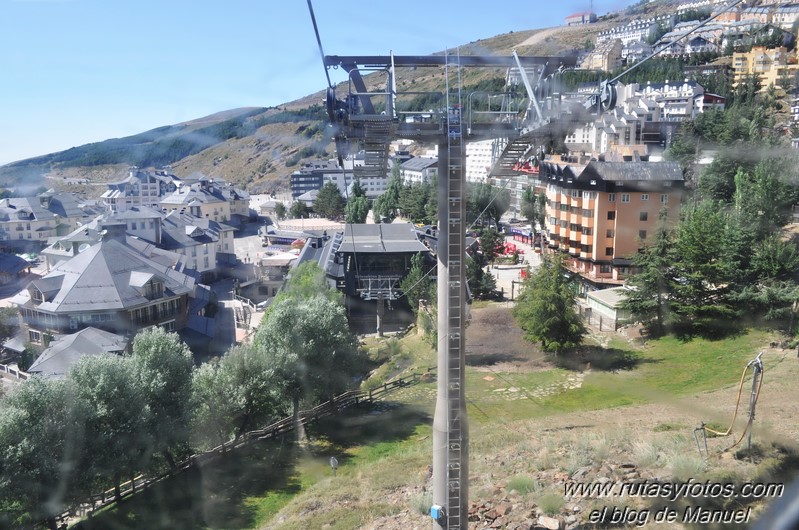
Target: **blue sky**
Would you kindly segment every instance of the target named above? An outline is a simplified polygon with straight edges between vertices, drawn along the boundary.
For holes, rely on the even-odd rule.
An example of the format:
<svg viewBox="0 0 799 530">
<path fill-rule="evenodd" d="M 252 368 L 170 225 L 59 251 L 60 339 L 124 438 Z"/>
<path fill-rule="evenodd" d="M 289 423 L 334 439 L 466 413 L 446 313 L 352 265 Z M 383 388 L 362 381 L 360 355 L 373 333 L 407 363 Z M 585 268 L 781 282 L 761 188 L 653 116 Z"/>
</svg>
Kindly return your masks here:
<svg viewBox="0 0 799 530">
<path fill-rule="evenodd" d="M 279 105 L 325 88 L 326 81 L 305 0 L 0 0 L 0 164 L 48 153 L 91 142 L 120 137 L 238 107 Z M 332 55 L 427 54 L 503 33 L 560 25 L 567 14 L 588 9 L 589 1 L 506 0 L 495 4 L 472 1 L 315 0 L 314 7 L 325 53 Z M 594 0 L 594 9 L 599 15 L 635 3 L 631 0 Z"/>
</svg>

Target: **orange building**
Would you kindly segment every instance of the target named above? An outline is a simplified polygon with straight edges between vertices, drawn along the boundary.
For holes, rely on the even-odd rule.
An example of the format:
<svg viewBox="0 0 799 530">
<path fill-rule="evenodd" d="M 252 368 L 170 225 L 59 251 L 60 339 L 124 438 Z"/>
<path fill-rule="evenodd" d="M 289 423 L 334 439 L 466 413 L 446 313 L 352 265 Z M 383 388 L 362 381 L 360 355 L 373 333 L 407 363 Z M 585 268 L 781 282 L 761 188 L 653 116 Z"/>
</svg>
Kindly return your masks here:
<svg viewBox="0 0 799 530">
<path fill-rule="evenodd" d="M 570 270 L 580 276 L 582 292 L 621 285 L 630 273 L 631 259 L 640 247 L 651 241 L 658 226 L 660 211 L 666 207 L 670 223 L 677 221 L 684 188 L 684 180 L 679 165 L 673 162 L 614 162 L 592 161 L 586 166 L 574 166 L 546 161 L 540 164 L 539 180 L 547 198 L 547 224 L 545 228 L 550 249 L 568 253 L 567 264 Z"/>
</svg>

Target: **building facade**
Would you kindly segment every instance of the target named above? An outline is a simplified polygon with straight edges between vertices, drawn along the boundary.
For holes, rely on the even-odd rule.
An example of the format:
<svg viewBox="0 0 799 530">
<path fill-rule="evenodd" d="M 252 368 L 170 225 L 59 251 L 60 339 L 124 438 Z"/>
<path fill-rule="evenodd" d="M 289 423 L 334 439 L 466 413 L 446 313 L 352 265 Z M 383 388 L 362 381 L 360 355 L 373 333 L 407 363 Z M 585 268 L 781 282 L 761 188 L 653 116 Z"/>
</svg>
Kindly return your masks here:
<svg viewBox="0 0 799 530">
<path fill-rule="evenodd" d="M 190 313 L 190 306 L 200 286 L 196 285 L 194 279 L 166 265 L 150 259 L 117 239 L 105 239 L 83 250 L 73 257 L 56 265 L 48 274 L 32 282 L 11 300 L 19 310 L 24 330 L 30 343 L 42 344 L 56 334 L 71 333 L 90 326 L 127 336 L 149 327 L 158 326 L 170 331 L 177 331 L 185 327 Z"/>
<path fill-rule="evenodd" d="M 539 181 L 547 197 L 546 218 L 546 234 L 549 248 L 567 255 L 567 266 L 574 274 L 579 275 L 583 292 L 606 287 L 621 285 L 631 272 L 632 258 L 640 248 L 650 242 L 658 227 L 661 210 L 665 211 L 667 222 L 677 222 L 684 189 L 684 180 L 678 164 L 671 162 L 611 162 L 591 161 L 585 167 L 547 161 L 541 163 Z"/>
<path fill-rule="evenodd" d="M 84 219 L 84 212 L 72 194 L 47 192 L 34 197 L 6 198 L 0 200 L 0 241 L 27 241 L 45 244 L 49 238 L 67 234 L 76 228 Z"/>
</svg>

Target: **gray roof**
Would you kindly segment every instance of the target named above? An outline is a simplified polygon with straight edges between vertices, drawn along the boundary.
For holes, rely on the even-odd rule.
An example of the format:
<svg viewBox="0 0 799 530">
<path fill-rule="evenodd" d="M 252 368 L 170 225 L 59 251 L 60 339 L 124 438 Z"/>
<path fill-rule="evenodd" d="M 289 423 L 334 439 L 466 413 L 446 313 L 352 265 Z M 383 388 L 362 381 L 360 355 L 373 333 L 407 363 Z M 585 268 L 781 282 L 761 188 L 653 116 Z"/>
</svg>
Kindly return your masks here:
<svg viewBox="0 0 799 530">
<path fill-rule="evenodd" d="M 631 182 L 650 181 L 654 182 L 677 181 L 681 183 L 684 179 L 679 164 L 675 162 L 614 162 L 592 161 L 579 176 L 579 181 L 597 177 L 605 181 L 614 182 Z"/>
<path fill-rule="evenodd" d="M 72 334 L 59 336 L 34 362 L 29 369 L 29 373 L 37 373 L 47 377 L 63 377 L 69 370 L 81 357 L 89 355 L 100 355 L 123 352 L 127 348 L 128 340 L 122 336 L 92 327 L 88 327 L 80 331 Z"/>
<path fill-rule="evenodd" d="M 0 271 L 9 274 L 14 275 L 32 266 L 28 261 L 14 254 L 0 253 Z"/>
<path fill-rule="evenodd" d="M 218 241 L 222 233 L 226 231 L 234 231 L 235 229 L 228 225 L 211 220 L 173 211 L 162 220 L 162 233 L 161 246 L 166 249 L 180 249 Z"/>
<path fill-rule="evenodd" d="M 82 217 L 83 213 L 78 203 L 72 195 L 65 193 L 51 193 L 47 192 L 35 197 L 8 198 L 0 200 L 0 221 L 39 220 L 54 220 L 56 215 L 63 218 L 70 217 Z"/>
<path fill-rule="evenodd" d="M 587 297 L 594 299 L 606 306 L 612 308 L 617 308 L 620 302 L 626 299 L 625 295 L 628 291 L 624 286 L 605 289 L 587 292 Z"/>
<path fill-rule="evenodd" d="M 124 211 L 111 214 L 105 216 L 107 220 L 119 220 L 160 218 L 163 214 L 155 209 L 144 206 L 135 206 L 137 207 L 132 207 Z"/>
<path fill-rule="evenodd" d="M 227 202 L 225 198 L 217 195 L 206 189 L 196 189 L 192 187 L 183 185 L 171 194 L 161 199 L 160 203 L 163 205 L 187 205 L 191 206 L 209 203 Z"/>
<path fill-rule="evenodd" d="M 437 166 L 439 160 L 435 158 L 415 157 L 405 161 L 401 163 L 401 167 L 403 170 L 418 171 L 422 171 L 429 168 Z"/>
<path fill-rule="evenodd" d="M 384 224 L 347 224 L 339 251 L 343 253 L 394 253 L 427 252 L 427 248 L 417 237 L 414 225 L 407 223 L 398 223 Z"/>
<path fill-rule="evenodd" d="M 194 279 L 154 260 L 150 259 L 118 240 L 110 239 L 93 245 L 70 259 L 60 263 L 44 277 L 31 283 L 29 289 L 35 288 L 46 295 L 46 301 L 39 303 L 36 308 L 44 311 L 63 313 L 83 311 L 115 310 L 133 308 L 150 302 L 137 287 L 135 280 L 140 273 L 151 274 L 163 282 L 166 296 L 194 293 Z M 15 296 L 12 301 L 20 305 L 31 303 L 30 291 L 26 289 Z"/>
</svg>

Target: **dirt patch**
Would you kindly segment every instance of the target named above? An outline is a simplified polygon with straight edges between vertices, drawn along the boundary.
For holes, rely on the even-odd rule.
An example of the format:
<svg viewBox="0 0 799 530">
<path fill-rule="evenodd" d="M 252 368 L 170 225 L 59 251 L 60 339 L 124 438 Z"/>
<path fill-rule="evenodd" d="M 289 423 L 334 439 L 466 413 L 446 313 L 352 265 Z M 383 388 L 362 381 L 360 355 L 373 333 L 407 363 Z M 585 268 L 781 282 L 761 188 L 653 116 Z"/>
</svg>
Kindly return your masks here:
<svg viewBox="0 0 799 530">
<path fill-rule="evenodd" d="M 538 347 L 524 339 L 523 332 L 516 323 L 511 313 L 511 307 L 503 305 L 493 305 L 486 307 L 472 309 L 472 317 L 467 330 L 466 353 L 466 364 L 475 368 L 496 371 L 521 372 L 547 369 L 552 367 Z"/>
</svg>

